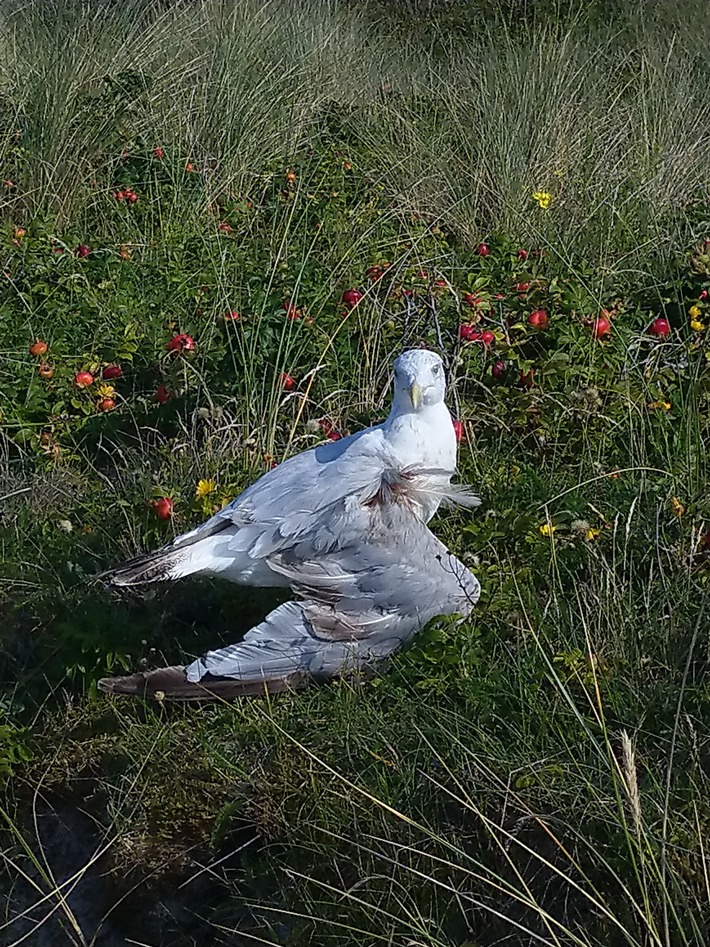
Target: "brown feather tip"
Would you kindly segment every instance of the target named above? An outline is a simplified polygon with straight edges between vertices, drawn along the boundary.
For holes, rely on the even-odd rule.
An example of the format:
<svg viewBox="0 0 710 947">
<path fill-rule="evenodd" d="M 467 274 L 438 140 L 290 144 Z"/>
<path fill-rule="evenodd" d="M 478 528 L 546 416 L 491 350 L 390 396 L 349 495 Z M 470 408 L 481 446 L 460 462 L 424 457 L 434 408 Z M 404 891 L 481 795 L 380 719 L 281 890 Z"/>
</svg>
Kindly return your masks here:
<svg viewBox="0 0 710 947">
<path fill-rule="evenodd" d="M 307 678 L 301 673 L 296 672 L 282 677 L 255 681 L 241 681 L 229 678 L 215 678 L 208 675 L 199 683 L 187 682 L 183 666 L 175 666 L 146 672 L 139 672 L 132 675 L 100 679 L 97 686 L 102 692 L 115 696 L 131 696 L 152 700 L 159 703 L 166 701 L 199 701 L 219 699 L 232 699 L 243 696 L 268 694 L 303 688 L 307 683 Z"/>
</svg>

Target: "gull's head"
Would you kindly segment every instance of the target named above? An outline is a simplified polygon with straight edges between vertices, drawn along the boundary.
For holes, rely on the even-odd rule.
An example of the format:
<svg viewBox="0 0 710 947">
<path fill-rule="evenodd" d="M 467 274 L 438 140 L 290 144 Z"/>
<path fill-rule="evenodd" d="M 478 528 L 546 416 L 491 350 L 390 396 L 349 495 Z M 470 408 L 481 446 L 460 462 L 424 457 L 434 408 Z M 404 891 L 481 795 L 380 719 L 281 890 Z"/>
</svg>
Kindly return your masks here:
<svg viewBox="0 0 710 947">
<path fill-rule="evenodd" d="M 444 402 L 446 383 L 443 363 L 439 355 L 432 351 L 421 349 L 415 349 L 403 352 L 394 362 L 394 402 L 398 407 L 418 411 L 425 407 Z"/>
</svg>

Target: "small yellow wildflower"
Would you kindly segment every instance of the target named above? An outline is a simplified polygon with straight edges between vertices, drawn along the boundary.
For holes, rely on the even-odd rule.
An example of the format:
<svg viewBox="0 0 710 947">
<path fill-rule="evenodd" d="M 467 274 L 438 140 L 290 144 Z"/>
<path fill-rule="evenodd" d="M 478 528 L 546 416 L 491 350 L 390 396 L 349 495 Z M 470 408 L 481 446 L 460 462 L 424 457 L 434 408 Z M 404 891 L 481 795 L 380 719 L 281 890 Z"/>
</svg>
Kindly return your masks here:
<svg viewBox="0 0 710 947">
<path fill-rule="evenodd" d="M 590 527 L 585 533 L 585 537 L 587 541 L 593 541 L 599 536 L 601 531 L 599 529 Z"/>
<path fill-rule="evenodd" d="M 99 398 L 113 398 L 115 395 L 115 389 L 112 385 L 106 384 L 102 384 L 97 387 L 97 394 Z"/>
<path fill-rule="evenodd" d="M 541 209 L 546 210 L 549 208 L 553 200 L 553 196 L 551 193 L 543 191 L 534 191 L 532 197 L 539 205 Z"/>
<path fill-rule="evenodd" d="M 556 526 L 546 523 L 539 526 L 539 531 L 542 536 L 547 537 L 551 536 L 554 531 L 556 530 Z"/>
<path fill-rule="evenodd" d="M 658 409 L 662 409 L 668 412 L 671 408 L 671 404 L 665 401 L 660 400 L 649 403 L 648 407 L 653 410 Z"/>
<path fill-rule="evenodd" d="M 693 331 L 699 332 L 704 331 L 705 325 L 697 319 L 691 319 L 690 326 Z"/>
<path fill-rule="evenodd" d="M 199 498 L 204 498 L 215 492 L 216 488 L 216 482 L 212 479 L 203 479 L 198 482 L 196 488 L 196 496 Z"/>
<path fill-rule="evenodd" d="M 692 305 L 689 310 L 689 314 L 692 319 L 699 319 L 702 314 L 702 311 L 698 305 Z"/>
<path fill-rule="evenodd" d="M 682 517 L 685 511 L 684 505 L 679 501 L 677 497 L 673 496 L 671 499 L 671 505 L 674 513 L 678 518 Z"/>
</svg>

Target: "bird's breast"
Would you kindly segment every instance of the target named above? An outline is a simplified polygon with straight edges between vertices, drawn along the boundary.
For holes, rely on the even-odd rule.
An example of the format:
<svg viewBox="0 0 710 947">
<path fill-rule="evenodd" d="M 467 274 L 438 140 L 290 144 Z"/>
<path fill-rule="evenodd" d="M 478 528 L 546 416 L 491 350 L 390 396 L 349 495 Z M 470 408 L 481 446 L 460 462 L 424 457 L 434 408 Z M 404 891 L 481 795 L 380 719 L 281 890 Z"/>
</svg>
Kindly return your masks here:
<svg viewBox="0 0 710 947">
<path fill-rule="evenodd" d="M 442 403 L 423 412 L 405 414 L 389 419 L 386 434 L 387 445 L 396 455 L 403 466 L 424 469 L 439 469 L 454 472 L 456 465 L 456 439 L 452 421 L 448 410 Z M 436 512 L 440 504 L 435 481 L 441 480 L 439 487 L 444 488 L 450 483 L 451 474 L 431 477 L 433 491 L 422 502 L 419 515 L 427 523 Z"/>
<path fill-rule="evenodd" d="M 419 414 L 408 414 L 394 420 L 387 434 L 388 444 L 405 466 L 411 466 L 446 469 L 453 472 L 456 466 L 456 439 L 452 421 L 448 412 L 445 408 L 443 412 L 437 412 L 434 418 L 424 418 Z"/>
</svg>

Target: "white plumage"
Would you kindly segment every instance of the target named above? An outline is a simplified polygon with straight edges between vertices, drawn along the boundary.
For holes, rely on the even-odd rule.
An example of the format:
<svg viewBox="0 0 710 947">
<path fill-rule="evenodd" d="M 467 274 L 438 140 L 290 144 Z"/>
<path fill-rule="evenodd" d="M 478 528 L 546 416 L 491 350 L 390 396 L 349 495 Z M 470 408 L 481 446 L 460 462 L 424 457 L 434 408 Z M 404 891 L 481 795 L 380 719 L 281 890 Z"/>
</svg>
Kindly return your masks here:
<svg viewBox="0 0 710 947">
<path fill-rule="evenodd" d="M 237 682 L 242 691 L 264 684 L 292 685 L 308 678 L 329 677 L 388 655 L 434 615 L 469 611 L 479 594 L 478 582 L 425 527 L 444 499 L 473 506 L 478 500 L 450 483 L 456 464 L 456 440 L 452 419 L 444 403 L 445 381 L 442 360 L 433 352 L 412 349 L 396 359 L 393 406 L 385 423 L 294 456 L 267 473 L 211 519 L 155 553 L 128 564 L 112 574 L 113 585 L 134 586 L 157 580 L 172 580 L 193 574 L 220 576 L 238 584 L 291 587 L 301 600 L 280 606 L 238 644 L 203 656 L 185 669 L 167 669 L 150 674 L 102 681 L 102 688 L 114 693 L 155 692 L 161 680 L 168 695 L 184 699 L 218 693 L 232 693 Z M 216 686 L 226 678 L 233 689 Z"/>
</svg>

